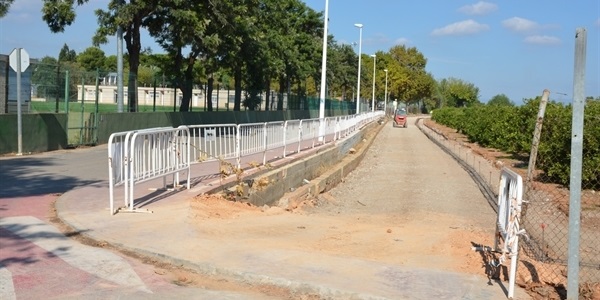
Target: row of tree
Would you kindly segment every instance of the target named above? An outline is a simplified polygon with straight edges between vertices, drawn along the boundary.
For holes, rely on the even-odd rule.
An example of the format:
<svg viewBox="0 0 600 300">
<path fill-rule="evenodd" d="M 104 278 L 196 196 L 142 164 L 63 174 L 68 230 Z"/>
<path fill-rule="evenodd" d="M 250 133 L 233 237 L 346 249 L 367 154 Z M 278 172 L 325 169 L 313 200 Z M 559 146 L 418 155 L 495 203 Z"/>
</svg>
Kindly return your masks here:
<svg viewBox="0 0 600 300">
<path fill-rule="evenodd" d="M 323 14 L 315 11 L 299 0 L 224 0 L 220 1 L 202 0 L 111 0 L 106 9 L 97 10 L 98 28 L 92 40 L 94 46 L 78 54 L 64 46 L 56 63 L 69 62 L 89 71 L 100 69 L 116 70 L 116 56 L 107 57 L 98 46 L 107 42 L 107 38 L 116 34 L 119 27 L 123 29 L 126 48 L 127 81 L 129 110 L 136 111 L 136 85 L 151 85 L 157 74 L 182 91 L 183 98 L 179 111 L 188 111 L 193 87 L 206 83 L 207 93 L 211 94 L 215 84 L 234 87 L 235 93 L 234 110 L 240 110 L 241 105 L 253 110 L 260 105 L 260 92 L 276 90 L 281 94 L 293 92 L 315 96 L 320 88 L 321 56 L 323 28 Z M 367 66 L 373 66 L 375 59 L 367 55 L 362 56 L 361 85 L 367 87 L 376 80 L 376 99 L 384 100 L 386 76 L 388 84 L 388 98 L 406 102 L 423 101 L 428 108 L 447 106 L 468 106 L 479 102 L 479 89 L 472 84 L 452 77 L 438 81 L 425 70 L 427 59 L 416 48 L 398 45 L 385 52 L 377 51 L 375 79 Z M 352 101 L 356 98 L 358 58 L 352 46 L 336 42 L 333 36 L 329 36 L 328 48 L 327 85 L 328 98 Z M 44 0 L 43 17 L 52 32 L 61 32 L 75 20 L 75 6 L 85 4 L 89 0 L 74 0 L 66 1 Z M 150 50 L 142 47 L 140 35 L 142 29 L 146 30 L 164 50 L 164 54 L 152 54 Z M 4 1 L 0 7 L 0 17 L 7 12 L 12 1 Z M 371 88 L 362 88 L 360 98 L 371 99 Z M 282 109 L 283 97 L 279 97 L 276 108 Z M 248 93 L 242 102 L 242 90 Z M 46 63 L 52 63 L 52 58 L 44 58 Z M 210 100 L 207 109 L 212 110 Z"/>
</svg>

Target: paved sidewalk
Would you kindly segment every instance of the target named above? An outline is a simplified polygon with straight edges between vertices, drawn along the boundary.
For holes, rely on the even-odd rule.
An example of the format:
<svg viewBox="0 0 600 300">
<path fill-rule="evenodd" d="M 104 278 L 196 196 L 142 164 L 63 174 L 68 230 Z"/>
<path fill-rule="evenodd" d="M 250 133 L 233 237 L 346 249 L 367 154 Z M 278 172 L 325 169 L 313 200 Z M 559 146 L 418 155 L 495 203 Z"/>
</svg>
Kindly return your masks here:
<svg viewBox="0 0 600 300">
<path fill-rule="evenodd" d="M 250 249 L 239 243 L 221 243 L 209 240 L 198 240 L 196 228 L 189 223 L 190 201 L 194 196 L 209 190 L 220 183 L 212 168 L 203 171 L 196 167 L 192 173 L 195 178 L 204 178 L 190 190 L 160 193 L 149 190 L 163 181 L 147 182 L 136 186 L 136 198 L 143 198 L 142 193 L 153 193 L 143 207 L 153 211 L 153 213 L 119 213 L 111 216 L 108 209 L 108 188 L 106 180 L 71 190 L 60 197 L 56 205 L 59 217 L 66 223 L 86 236 L 143 254 L 161 257 L 204 273 L 224 276 L 247 283 L 270 284 L 286 288 L 299 293 L 314 293 L 324 298 L 347 299 L 506 299 L 505 291 L 496 285 L 491 286 L 483 275 L 479 276 L 412 268 L 359 259 L 308 252 L 266 248 Z M 298 158 L 293 156 L 273 163 L 274 167 Z M 523 290 L 517 289 L 517 299 L 529 299 Z M 317 150 L 302 152 L 301 155 L 313 155 Z M 107 157 L 89 157 L 94 160 L 101 160 Z M 107 173 L 106 169 L 98 169 L 98 173 Z"/>
</svg>

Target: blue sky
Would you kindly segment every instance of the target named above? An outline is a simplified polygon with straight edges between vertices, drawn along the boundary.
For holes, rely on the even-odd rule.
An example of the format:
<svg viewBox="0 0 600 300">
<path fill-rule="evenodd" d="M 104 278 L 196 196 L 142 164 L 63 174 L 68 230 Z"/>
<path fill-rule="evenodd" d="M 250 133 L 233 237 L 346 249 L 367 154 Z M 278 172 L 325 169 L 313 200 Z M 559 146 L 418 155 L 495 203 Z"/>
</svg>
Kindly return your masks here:
<svg viewBox="0 0 600 300">
<path fill-rule="evenodd" d="M 507 0 L 503 1 L 391 0 L 329 0 L 329 31 L 339 43 L 358 43 L 359 32 L 354 23 L 363 23 L 362 53 L 372 54 L 379 50 L 386 51 L 398 44 L 415 47 L 428 59 L 427 70 L 437 79 L 453 77 L 472 83 L 480 89 L 480 101 L 486 102 L 495 95 L 504 94 L 517 104 L 524 98 L 532 98 L 541 94 L 547 87 L 551 92 L 551 99 L 568 103 L 572 100 L 575 40 L 575 32 L 578 27 L 587 29 L 586 96 L 600 97 L 600 0 L 561 1 Z M 77 21 L 60 34 L 52 34 L 41 18 L 41 0 L 17 0 L 7 15 L 0 22 L 0 53 L 7 54 L 17 47 L 22 47 L 34 58 L 40 58 L 46 55 L 57 57 L 64 42 L 78 53 L 91 45 L 91 38 L 96 28 L 96 20 L 92 10 L 106 7 L 107 0 L 95 0 L 77 9 Z M 305 0 L 307 5 L 318 11 L 324 11 L 326 0 Z M 112 38 L 111 43 L 102 47 L 108 56 L 116 53 L 115 42 Z M 143 41 L 145 47 L 152 47 L 155 53 L 161 53 L 160 49 L 146 36 Z"/>
</svg>

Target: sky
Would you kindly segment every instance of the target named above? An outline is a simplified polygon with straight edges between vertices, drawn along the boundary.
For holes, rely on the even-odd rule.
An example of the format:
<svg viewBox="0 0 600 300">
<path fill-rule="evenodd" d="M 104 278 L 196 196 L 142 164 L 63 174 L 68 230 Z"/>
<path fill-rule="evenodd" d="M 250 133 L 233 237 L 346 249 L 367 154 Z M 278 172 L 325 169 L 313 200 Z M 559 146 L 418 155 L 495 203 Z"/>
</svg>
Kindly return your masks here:
<svg viewBox="0 0 600 300">
<path fill-rule="evenodd" d="M 541 95 L 544 89 L 549 89 L 551 100 L 568 103 L 572 102 L 575 53 L 575 35 L 577 28 L 585 28 L 587 35 L 585 82 L 586 96 L 600 97 L 600 0 L 578 0 L 574 1 L 554 0 L 541 1 L 531 0 L 478 1 L 444 0 L 329 0 L 329 33 L 340 43 L 353 44 L 358 53 L 357 43 L 362 42 L 362 54 L 373 54 L 380 50 L 386 52 L 395 45 L 414 47 L 426 57 L 427 63 L 426 70 L 439 80 L 452 77 L 471 83 L 479 88 L 479 99 L 484 103 L 496 95 L 504 94 L 517 104 L 521 104 L 523 99 L 530 99 Z M 0 54 L 8 54 L 16 47 L 24 48 L 31 58 L 56 57 L 65 43 L 78 53 L 91 46 L 91 39 L 97 27 L 94 9 L 107 7 L 108 0 L 90 0 L 88 4 L 78 7 L 76 21 L 62 33 L 52 34 L 41 17 L 42 0 L 17 0 L 4 18 L 0 19 Z M 326 0 L 304 0 L 307 5 L 317 11 L 324 11 Z M 155 54 L 163 52 L 148 35 L 143 35 L 143 48 L 150 46 Z M 113 37 L 109 43 L 101 47 L 107 56 L 116 54 L 116 43 Z M 362 41 L 359 40 L 359 29 L 355 27 L 356 22 L 363 24 Z"/>
</svg>

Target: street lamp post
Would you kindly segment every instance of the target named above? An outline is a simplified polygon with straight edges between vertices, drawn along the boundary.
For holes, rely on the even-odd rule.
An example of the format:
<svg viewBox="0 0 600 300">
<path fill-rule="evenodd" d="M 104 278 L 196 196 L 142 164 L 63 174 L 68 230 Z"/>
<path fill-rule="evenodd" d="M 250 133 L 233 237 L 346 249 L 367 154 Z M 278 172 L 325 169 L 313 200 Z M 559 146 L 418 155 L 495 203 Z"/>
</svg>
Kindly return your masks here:
<svg viewBox="0 0 600 300">
<path fill-rule="evenodd" d="M 374 58 L 374 62 L 373 67 L 374 65 L 373 72 L 373 82 L 372 99 L 372 111 L 374 111 L 375 107 L 375 85 L 376 67 L 376 55 L 374 54 L 370 56 Z"/>
<path fill-rule="evenodd" d="M 363 24 L 358 23 L 353 25 L 358 28 L 359 28 L 359 42 L 358 63 L 358 76 L 357 87 L 356 106 L 356 114 L 360 114 L 360 93 L 361 73 L 361 67 L 362 37 L 362 32 Z"/>
<path fill-rule="evenodd" d="M 325 4 L 324 27 L 323 39 L 322 54 L 322 61 L 321 78 L 320 97 L 319 118 L 322 119 L 324 118 L 325 99 L 326 83 L 326 78 L 327 56 L 328 29 L 328 5 L 329 1 L 326 0 Z"/>
<path fill-rule="evenodd" d="M 384 104 L 384 114 L 388 113 L 387 112 L 387 105 L 388 87 L 388 69 L 384 69 L 385 75 L 386 75 L 385 80 L 385 87 Z"/>
<path fill-rule="evenodd" d="M 328 6 L 329 0 L 325 0 L 324 28 L 323 38 L 322 59 L 321 82 L 320 93 L 319 118 L 320 120 L 319 141 L 323 141 L 324 131 L 325 104 L 326 78 L 327 53 L 328 31 Z"/>
</svg>

